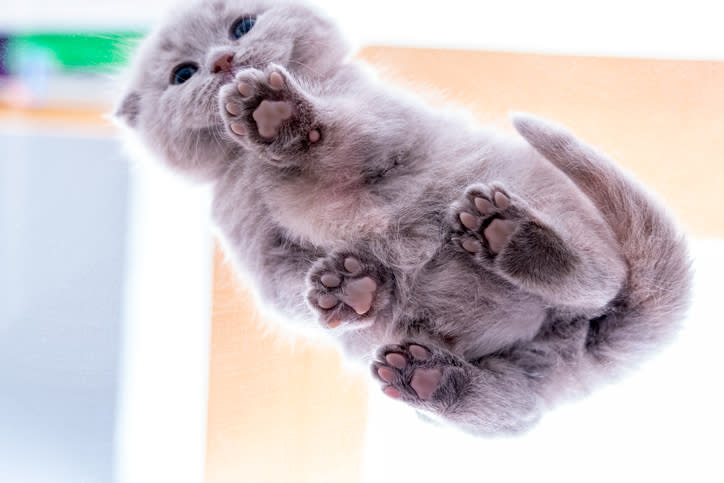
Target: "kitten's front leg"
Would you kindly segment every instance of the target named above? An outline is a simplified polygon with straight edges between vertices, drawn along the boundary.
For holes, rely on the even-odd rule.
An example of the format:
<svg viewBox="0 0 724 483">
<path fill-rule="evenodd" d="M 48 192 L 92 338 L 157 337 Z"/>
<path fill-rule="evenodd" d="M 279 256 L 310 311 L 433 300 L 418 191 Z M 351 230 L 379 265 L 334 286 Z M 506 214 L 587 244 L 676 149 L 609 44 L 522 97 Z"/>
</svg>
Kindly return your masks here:
<svg viewBox="0 0 724 483">
<path fill-rule="evenodd" d="M 296 164 L 301 156 L 323 142 L 323 129 L 316 118 L 312 101 L 293 78 L 283 67 L 272 64 L 263 71 L 251 68 L 238 72 L 234 83 L 223 87 L 220 94 L 220 109 L 229 136 L 249 149 L 255 150 L 272 160 L 284 164 Z"/>
<path fill-rule="evenodd" d="M 332 329 L 361 329 L 371 324 L 381 314 L 389 315 L 388 311 L 392 300 L 392 278 L 389 272 L 373 257 L 357 251 L 353 252 L 341 250 L 319 260 L 312 266 L 307 276 L 308 291 L 307 300 L 310 307 L 317 313 L 322 325 Z"/>
</svg>

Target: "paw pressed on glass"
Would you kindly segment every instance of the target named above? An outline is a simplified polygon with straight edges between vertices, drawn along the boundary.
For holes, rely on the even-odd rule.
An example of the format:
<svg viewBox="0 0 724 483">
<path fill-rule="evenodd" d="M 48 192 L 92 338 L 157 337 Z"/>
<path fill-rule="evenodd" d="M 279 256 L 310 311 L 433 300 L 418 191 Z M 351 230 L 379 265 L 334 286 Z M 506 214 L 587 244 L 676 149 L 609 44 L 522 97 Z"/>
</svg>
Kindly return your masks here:
<svg viewBox="0 0 724 483">
<path fill-rule="evenodd" d="M 244 144 L 252 144 L 293 151 L 319 143 L 321 139 L 321 129 L 314 121 L 311 105 L 289 74 L 282 67 L 271 64 L 265 71 L 252 68 L 245 69 L 238 73 L 233 83 L 222 88 L 220 99 L 222 116 L 229 134 Z"/>
<path fill-rule="evenodd" d="M 496 185 L 475 184 L 467 189 L 462 200 L 455 205 L 452 210 L 453 240 L 467 252 L 474 255 L 489 258 L 493 258 L 504 250 L 514 235 L 521 221 L 525 216 L 525 210 L 520 207 L 520 202 L 502 188 Z"/>
<path fill-rule="evenodd" d="M 319 315 L 323 324 L 331 329 L 346 326 L 358 328 L 372 321 L 389 302 L 390 283 L 383 269 L 376 263 L 357 255 L 348 253 L 338 253 L 317 262 L 309 272 L 307 300 L 309 304 Z"/>
<path fill-rule="evenodd" d="M 465 379 L 465 371 L 462 362 L 446 351 L 415 342 L 406 342 L 401 344 L 384 346 L 378 353 L 376 361 L 372 365 L 372 373 L 383 385 L 383 392 L 391 398 L 398 399 L 419 407 L 434 408 L 443 408 L 456 400 Z"/>
</svg>

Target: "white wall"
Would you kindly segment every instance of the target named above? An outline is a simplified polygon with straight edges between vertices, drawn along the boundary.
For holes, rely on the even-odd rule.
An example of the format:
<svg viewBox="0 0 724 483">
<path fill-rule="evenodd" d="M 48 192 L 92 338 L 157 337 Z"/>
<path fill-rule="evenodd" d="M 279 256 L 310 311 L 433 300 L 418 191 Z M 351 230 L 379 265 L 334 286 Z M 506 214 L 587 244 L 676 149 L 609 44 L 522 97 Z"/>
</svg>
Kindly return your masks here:
<svg viewBox="0 0 724 483">
<path fill-rule="evenodd" d="M 0 123 L 0 482 L 45 483 L 110 482 L 113 477 L 113 454 L 121 353 L 120 335 L 123 329 L 123 270 L 128 257 L 124 237 L 128 224 L 128 167 L 112 139 L 87 132 L 62 133 L 17 126 L 11 128 L 4 123 Z"/>
<path fill-rule="evenodd" d="M 441 1 L 389 0 L 346 1 L 336 0 L 312 0 L 338 19 L 360 43 L 455 47 L 472 47 L 491 50 L 515 50 L 558 53 L 655 57 L 724 59 L 724 36 L 721 29 L 723 2 L 716 0 L 695 0 L 666 2 L 658 0 L 610 0 L 603 2 L 576 0 L 513 0 L 499 1 L 451 0 Z M 160 16 L 168 6 L 177 3 L 171 0 L 35 0 L 28 2 L 1 0 L 0 5 L 0 28 L 50 27 L 71 29 L 79 27 L 114 26 L 147 26 Z"/>
</svg>

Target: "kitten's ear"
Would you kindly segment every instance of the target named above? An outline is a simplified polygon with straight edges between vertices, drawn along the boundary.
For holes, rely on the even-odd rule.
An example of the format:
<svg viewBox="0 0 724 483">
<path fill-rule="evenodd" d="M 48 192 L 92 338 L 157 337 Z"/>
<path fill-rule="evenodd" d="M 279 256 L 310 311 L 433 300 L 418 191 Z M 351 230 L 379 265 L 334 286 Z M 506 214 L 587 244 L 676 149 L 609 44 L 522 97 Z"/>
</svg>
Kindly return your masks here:
<svg viewBox="0 0 724 483">
<path fill-rule="evenodd" d="M 113 115 L 117 119 L 131 127 L 135 127 L 140 113 L 141 95 L 135 92 L 127 93 L 122 100 L 117 106 Z"/>
</svg>

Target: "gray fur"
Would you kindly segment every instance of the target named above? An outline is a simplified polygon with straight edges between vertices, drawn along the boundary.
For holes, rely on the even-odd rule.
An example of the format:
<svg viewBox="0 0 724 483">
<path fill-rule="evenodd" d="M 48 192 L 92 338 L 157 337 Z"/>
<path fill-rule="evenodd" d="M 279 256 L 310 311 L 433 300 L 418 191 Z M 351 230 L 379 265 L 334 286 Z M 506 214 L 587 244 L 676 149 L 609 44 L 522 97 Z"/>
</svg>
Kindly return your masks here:
<svg viewBox="0 0 724 483">
<path fill-rule="evenodd" d="M 436 418 L 478 435 L 513 433 L 528 429 L 549 405 L 615 376 L 670 339 L 687 305 L 691 274 L 685 239 L 663 208 L 640 186 L 604 156 L 559 127 L 525 114 L 513 117 L 519 136 L 506 135 L 465 122 L 456 114 L 432 109 L 407 93 L 381 83 L 361 64 L 347 60 L 347 45 L 335 26 L 319 13 L 301 3 L 240 0 L 204 0 L 176 13 L 145 41 L 136 61 L 133 78 L 116 114 L 171 168 L 214 186 L 213 216 L 227 251 L 241 274 L 251 280 L 262 303 L 299 327 L 330 331 L 352 358 L 369 363 L 387 393 Z M 191 60 L 200 70 L 182 86 L 169 84 L 173 67 Z M 256 17 L 256 26 L 238 41 L 229 38 L 230 25 L 242 15 Z M 233 71 L 213 73 L 215 60 L 233 54 Z M 279 104 L 294 114 L 273 117 Z M 257 121 L 265 123 L 266 138 L 258 130 Z"/>
</svg>

